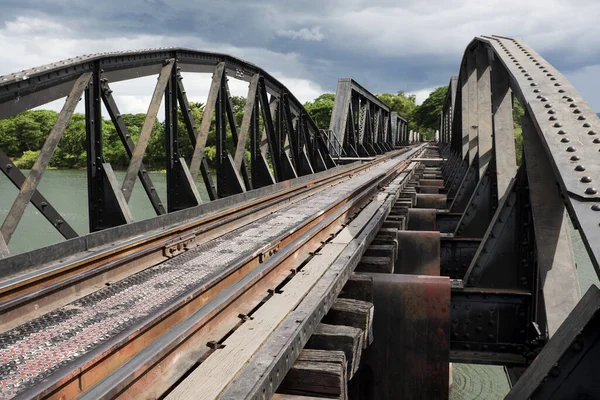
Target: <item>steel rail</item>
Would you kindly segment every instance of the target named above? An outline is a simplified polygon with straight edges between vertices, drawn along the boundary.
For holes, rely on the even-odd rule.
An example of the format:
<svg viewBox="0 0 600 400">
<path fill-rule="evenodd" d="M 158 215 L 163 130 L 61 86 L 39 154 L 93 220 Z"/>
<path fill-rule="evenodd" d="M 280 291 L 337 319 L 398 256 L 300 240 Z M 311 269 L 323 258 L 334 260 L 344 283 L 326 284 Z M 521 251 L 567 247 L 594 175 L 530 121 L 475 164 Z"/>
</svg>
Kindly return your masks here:
<svg viewBox="0 0 600 400">
<path fill-rule="evenodd" d="M 50 307 L 57 304 L 48 297 L 61 298 L 64 303 L 68 299 L 60 294 L 76 285 L 79 298 L 87 293 L 86 287 L 96 291 L 98 286 L 117 278 L 121 279 L 128 275 L 149 267 L 167 259 L 163 254 L 163 249 L 172 243 L 191 238 L 189 246 L 198 245 L 259 218 L 282 207 L 326 188 L 367 168 L 373 164 L 361 164 L 342 169 L 339 173 L 304 184 L 285 189 L 273 194 L 173 227 L 150 233 L 143 237 L 121 243 L 114 243 L 91 255 L 87 251 L 78 260 L 54 264 L 35 272 L 3 280 L 0 284 L 0 310 L 1 332 L 12 327 L 7 323 L 14 316 L 20 316 L 18 323 L 30 312 L 26 307 L 33 308 L 33 312 L 38 315 Z M 401 153 L 395 152 L 380 158 L 380 161 Z M 100 276 L 103 282 L 99 282 L 92 280 Z M 67 302 L 73 301 L 72 296 Z"/>
<path fill-rule="evenodd" d="M 213 330 L 217 328 L 222 335 L 234 328 L 240 305 L 253 308 L 264 296 L 268 287 L 275 288 L 290 275 L 290 267 L 298 267 L 311 252 L 344 224 L 348 217 L 359 210 L 381 186 L 396 176 L 395 172 L 407 162 L 399 160 L 392 162 L 392 166 L 383 173 L 379 173 L 364 184 L 352 190 L 350 195 L 331 204 L 326 211 L 314 216 L 304 223 L 281 238 L 278 243 L 280 251 L 267 261 L 261 263 L 262 252 L 242 256 L 213 279 L 146 317 L 142 321 L 131 326 L 89 352 L 67 364 L 35 386 L 21 393 L 18 398 L 40 398 L 49 395 L 53 397 L 58 396 L 74 397 L 107 375 L 114 369 L 145 348 L 152 342 L 170 330 L 177 323 L 183 321 L 198 309 L 203 309 L 211 301 L 215 301 L 219 304 L 226 304 L 241 298 L 246 299 L 241 303 L 234 303 L 238 307 L 233 311 L 229 310 L 229 324 L 209 324 Z M 236 285 L 235 293 L 228 296 L 222 296 L 223 290 L 230 290 Z M 401 158 L 414 157 L 418 149 L 414 149 Z M 253 301 L 244 297 L 250 295 L 255 296 Z M 254 285 L 258 279 L 261 285 Z M 395 152 L 396 157 L 401 152 Z"/>
</svg>

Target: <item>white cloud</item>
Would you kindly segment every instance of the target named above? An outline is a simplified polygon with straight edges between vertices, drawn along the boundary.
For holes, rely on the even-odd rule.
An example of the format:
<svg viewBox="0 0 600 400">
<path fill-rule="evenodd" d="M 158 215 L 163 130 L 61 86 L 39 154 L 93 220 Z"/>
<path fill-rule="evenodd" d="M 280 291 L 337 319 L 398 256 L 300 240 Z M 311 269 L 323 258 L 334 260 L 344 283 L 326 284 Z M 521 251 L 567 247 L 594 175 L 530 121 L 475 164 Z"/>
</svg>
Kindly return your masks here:
<svg viewBox="0 0 600 400">
<path fill-rule="evenodd" d="M 429 95 L 435 88 L 425 88 L 419 90 L 408 93 L 409 95 L 414 94 L 416 98 L 415 101 L 417 105 L 421 105 L 427 98 Z"/>
<path fill-rule="evenodd" d="M 174 46 L 187 47 L 198 47 L 203 50 L 230 54 L 239 58 L 248 60 L 263 68 L 286 86 L 302 102 L 311 100 L 323 93 L 323 89 L 311 80 L 290 76 L 289 74 L 303 75 L 304 69 L 297 53 L 278 53 L 262 48 L 240 47 L 224 44 L 207 43 L 194 37 L 172 37 L 141 35 L 125 37 L 118 40 L 97 38 L 98 39 L 81 38 L 68 28 L 51 21 L 20 17 L 0 29 L 0 42 L 4 45 L 3 54 L 11 57 L 0 56 L 0 75 L 7 74 L 80 55 L 101 52 Z M 126 81 L 110 83 L 114 98 L 122 113 L 146 113 L 156 82 L 155 75 Z M 189 101 L 205 102 L 210 86 L 211 74 L 184 73 L 184 83 Z M 231 95 L 247 96 L 248 83 L 231 78 L 229 82 Z M 37 108 L 60 111 L 65 103 L 63 98 Z M 84 112 L 84 105 L 83 101 L 78 104 L 76 112 Z M 164 117 L 163 104 L 158 117 L 161 121 Z M 286 73 L 277 72 L 285 69 Z"/>
<path fill-rule="evenodd" d="M 277 31 L 277 35 L 283 37 L 294 39 L 298 39 L 308 41 L 321 41 L 326 37 L 321 32 L 319 27 L 314 27 L 310 29 L 304 28 L 297 30 L 281 30 Z"/>
</svg>

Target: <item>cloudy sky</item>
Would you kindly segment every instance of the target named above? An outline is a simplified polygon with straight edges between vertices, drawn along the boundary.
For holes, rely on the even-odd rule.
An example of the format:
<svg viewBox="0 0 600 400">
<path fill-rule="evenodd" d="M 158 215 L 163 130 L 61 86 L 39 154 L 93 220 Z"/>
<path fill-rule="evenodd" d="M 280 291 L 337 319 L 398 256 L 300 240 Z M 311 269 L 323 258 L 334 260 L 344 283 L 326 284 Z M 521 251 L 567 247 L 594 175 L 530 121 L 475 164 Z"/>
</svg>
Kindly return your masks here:
<svg viewBox="0 0 600 400">
<path fill-rule="evenodd" d="M 257 64 L 279 79 L 302 101 L 311 100 L 323 92 L 334 92 L 338 77 L 352 77 L 374 93 L 403 91 L 416 94 L 421 102 L 434 87 L 447 84 L 450 76 L 457 73 L 464 48 L 474 36 L 496 34 L 521 38 L 564 73 L 596 111 L 600 109 L 600 3 L 596 0 L 565 1 L 513 0 L 434 0 L 430 1 L 406 0 L 212 0 L 100 0 L 94 1 L 40 0 L 2 0 L 0 19 L 0 75 L 79 55 L 100 52 L 153 47 L 176 46 L 227 53 Z M 127 84 L 114 84 L 113 88 L 122 112 L 145 112 L 156 78 L 146 78 Z M 209 80 L 184 76 L 190 100 L 204 101 Z M 245 94 L 247 84 L 232 86 L 233 94 Z"/>
</svg>

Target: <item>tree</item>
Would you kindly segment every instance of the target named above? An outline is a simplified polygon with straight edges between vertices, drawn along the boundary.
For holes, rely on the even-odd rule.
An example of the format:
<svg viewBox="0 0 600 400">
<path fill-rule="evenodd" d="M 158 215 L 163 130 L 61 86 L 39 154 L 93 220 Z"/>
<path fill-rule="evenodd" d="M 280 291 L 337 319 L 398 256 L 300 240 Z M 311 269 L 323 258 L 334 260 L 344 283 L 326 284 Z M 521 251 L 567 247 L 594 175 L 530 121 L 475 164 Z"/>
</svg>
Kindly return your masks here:
<svg viewBox="0 0 600 400">
<path fill-rule="evenodd" d="M 335 99 L 335 95 L 330 93 L 325 93 L 316 98 L 313 102 L 305 102 L 304 107 L 320 129 L 329 129 L 332 112 Z"/>
<path fill-rule="evenodd" d="M 416 104 L 416 95 L 406 95 L 403 91 L 399 91 L 396 95 L 389 93 L 377 94 L 376 97 L 383 102 L 389 106 L 391 110 L 397 112 L 407 119 L 409 123 L 409 129 L 415 130 L 416 126 L 413 121 L 413 117 L 417 107 Z"/>
<path fill-rule="evenodd" d="M 513 115 L 514 137 L 515 143 L 516 161 L 517 165 L 521 165 L 522 160 L 523 144 L 523 140 L 522 127 L 521 120 L 524 115 L 524 110 L 522 106 L 515 96 L 513 98 Z"/>
<path fill-rule="evenodd" d="M 417 108 L 414 114 L 414 119 L 419 131 L 425 134 L 427 139 L 433 139 L 433 136 L 436 130 L 439 130 L 441 114 L 448 89 L 447 85 L 437 88 L 429 94 L 428 98 L 419 106 Z"/>
</svg>

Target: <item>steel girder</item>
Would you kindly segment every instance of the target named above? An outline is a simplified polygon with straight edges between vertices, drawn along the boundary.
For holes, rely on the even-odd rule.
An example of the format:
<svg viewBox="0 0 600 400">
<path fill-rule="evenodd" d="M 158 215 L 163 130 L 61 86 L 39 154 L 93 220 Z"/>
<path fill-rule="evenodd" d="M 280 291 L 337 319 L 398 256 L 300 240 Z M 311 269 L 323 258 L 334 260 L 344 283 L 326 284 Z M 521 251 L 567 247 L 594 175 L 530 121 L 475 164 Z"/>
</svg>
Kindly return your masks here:
<svg viewBox="0 0 600 400">
<path fill-rule="evenodd" d="M 394 112 L 374 95 L 350 78 L 342 78 L 338 82 L 329 131 L 330 137 L 335 137 L 335 142 L 331 145 L 339 148 L 337 154 L 343 153 L 350 157 L 364 157 L 373 156 L 393 149 L 397 146 L 408 144 L 410 140 L 407 120 L 398 113 Z"/>
<path fill-rule="evenodd" d="M 523 42 L 508 38 L 483 36 L 474 39 L 465 52 L 458 77 L 451 79 L 440 121 L 440 148 L 446 161 L 443 171 L 449 198 L 449 213 L 444 228 L 451 235 L 442 240 L 442 271 L 453 278 L 451 356 L 454 361 L 505 365 L 514 381 L 537 356 L 551 351 L 554 336 L 571 313 L 576 313 L 580 294 L 567 217 L 571 219 L 581 234 L 593 264 L 597 271 L 600 251 L 600 197 L 595 185 L 600 179 L 600 164 L 595 159 L 600 149 L 600 139 L 596 139 L 600 121 L 591 108 L 560 73 Z M 517 99 L 523 107 L 523 149 L 515 149 L 513 122 L 513 103 Z M 522 165 L 517 169 L 515 151 L 523 151 Z"/>
<path fill-rule="evenodd" d="M 79 236 L 38 191 L 37 186 L 80 98 L 85 94 L 85 109 L 90 233 L 134 221 L 128 203 L 138 177 L 157 215 L 184 209 L 200 204 L 201 199 L 195 182 L 200 175 L 211 200 L 270 185 L 275 183 L 335 167 L 325 139 L 300 102 L 278 81 L 259 67 L 228 55 L 177 48 L 163 48 L 138 51 L 94 54 L 75 58 L 0 77 L 0 118 L 5 118 L 66 96 L 67 101 L 31 173 L 26 178 L 0 148 L 0 168 L 21 192 L 1 228 L 0 257 L 8 256 L 7 245 L 27 205 L 31 202 L 66 239 Z M 158 80 L 137 143 L 133 142 L 112 94 L 109 83 L 158 74 Z M 143 161 L 163 98 L 165 107 L 164 129 L 167 193 L 166 206 L 156 192 Z M 102 141 L 102 107 L 103 103 L 131 161 L 121 186 L 117 180 L 110 164 L 104 161 Z M 211 73 L 213 77 L 202 121 L 194 121 L 180 72 Z M 249 93 L 242 123 L 237 127 L 227 83 L 230 78 L 249 82 Z M 216 134 L 216 182 L 211 174 L 203 152 L 212 123 Z M 180 113 L 194 149 L 189 166 L 180 154 L 178 123 Z M 388 134 L 388 128 L 381 125 L 384 120 L 380 112 L 377 133 L 383 137 Z M 245 152 L 250 150 L 250 159 L 245 161 Z M 232 140 L 233 149 L 227 148 Z"/>
</svg>

